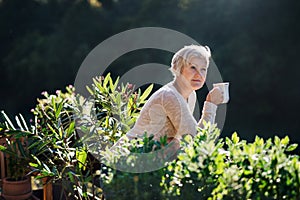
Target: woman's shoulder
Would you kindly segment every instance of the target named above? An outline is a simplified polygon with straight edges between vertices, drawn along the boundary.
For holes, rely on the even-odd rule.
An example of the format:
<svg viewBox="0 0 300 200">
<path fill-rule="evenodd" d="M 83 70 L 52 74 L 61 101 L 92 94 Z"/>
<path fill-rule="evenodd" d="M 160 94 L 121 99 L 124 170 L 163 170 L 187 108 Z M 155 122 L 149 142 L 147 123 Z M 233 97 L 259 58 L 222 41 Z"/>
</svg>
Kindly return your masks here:
<svg viewBox="0 0 300 200">
<path fill-rule="evenodd" d="M 158 101 L 162 103 L 165 99 L 166 100 L 170 102 L 178 101 L 177 92 L 176 94 L 176 89 L 172 87 L 172 86 L 170 83 L 163 86 L 152 94 L 148 101 L 150 103 L 156 102 Z"/>
<path fill-rule="evenodd" d="M 165 94 L 173 94 L 175 95 L 176 93 L 170 84 L 167 84 L 165 85 L 160 88 L 155 92 L 154 92 L 152 96 L 163 96 Z"/>
<path fill-rule="evenodd" d="M 170 83 L 168 84 L 167 84 L 160 88 L 160 94 L 164 96 L 172 96 L 176 97 L 177 94 L 175 89 Z"/>
<path fill-rule="evenodd" d="M 164 86 L 161 89 L 161 96 L 163 100 L 163 102 L 171 104 L 173 103 L 177 103 L 180 99 L 180 95 L 179 97 L 178 93 L 172 84 L 168 84 Z"/>
</svg>

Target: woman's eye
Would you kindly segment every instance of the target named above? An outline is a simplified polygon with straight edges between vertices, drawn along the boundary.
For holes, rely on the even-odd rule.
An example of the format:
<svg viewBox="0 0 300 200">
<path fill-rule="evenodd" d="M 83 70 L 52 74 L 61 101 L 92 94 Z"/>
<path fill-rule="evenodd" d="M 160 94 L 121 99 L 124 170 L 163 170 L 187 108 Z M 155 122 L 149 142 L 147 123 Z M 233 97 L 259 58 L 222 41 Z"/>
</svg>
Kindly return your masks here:
<svg viewBox="0 0 300 200">
<path fill-rule="evenodd" d="M 191 66 L 192 69 L 196 69 L 196 67 L 195 66 Z"/>
</svg>

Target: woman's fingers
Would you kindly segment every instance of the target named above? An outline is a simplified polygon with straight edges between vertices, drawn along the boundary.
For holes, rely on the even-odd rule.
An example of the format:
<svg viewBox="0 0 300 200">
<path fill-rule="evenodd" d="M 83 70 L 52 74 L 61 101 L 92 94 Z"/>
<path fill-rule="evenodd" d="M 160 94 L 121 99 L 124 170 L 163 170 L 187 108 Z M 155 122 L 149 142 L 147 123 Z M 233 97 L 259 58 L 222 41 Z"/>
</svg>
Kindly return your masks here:
<svg viewBox="0 0 300 200">
<path fill-rule="evenodd" d="M 218 105 L 222 103 L 224 99 L 224 95 L 222 91 L 217 87 L 216 87 L 212 89 L 208 94 L 206 99 L 207 101 L 215 104 L 216 105 Z"/>
</svg>

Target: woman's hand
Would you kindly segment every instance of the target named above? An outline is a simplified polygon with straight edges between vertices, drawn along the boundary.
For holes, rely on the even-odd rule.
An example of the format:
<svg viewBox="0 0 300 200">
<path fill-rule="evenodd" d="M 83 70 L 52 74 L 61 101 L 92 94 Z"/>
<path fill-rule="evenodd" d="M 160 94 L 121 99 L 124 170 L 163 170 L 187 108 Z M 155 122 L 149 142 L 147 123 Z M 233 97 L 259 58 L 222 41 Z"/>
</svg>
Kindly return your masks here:
<svg viewBox="0 0 300 200">
<path fill-rule="evenodd" d="M 218 105 L 222 103 L 224 99 L 224 96 L 220 89 L 217 87 L 216 87 L 212 89 L 208 94 L 206 98 L 206 101 L 210 102 L 216 105 Z"/>
</svg>

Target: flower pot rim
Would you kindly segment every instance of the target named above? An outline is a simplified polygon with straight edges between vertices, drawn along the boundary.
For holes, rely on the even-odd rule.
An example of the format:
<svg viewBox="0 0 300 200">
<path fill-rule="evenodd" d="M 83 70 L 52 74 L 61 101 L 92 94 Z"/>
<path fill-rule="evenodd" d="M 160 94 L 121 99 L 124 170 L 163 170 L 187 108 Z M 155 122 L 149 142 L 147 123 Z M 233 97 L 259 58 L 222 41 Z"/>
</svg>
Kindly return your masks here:
<svg viewBox="0 0 300 200">
<path fill-rule="evenodd" d="M 27 182 L 29 178 L 28 176 L 24 176 L 23 175 L 22 180 L 14 180 L 15 178 L 10 177 L 6 177 L 2 179 L 2 182 Z"/>
</svg>

